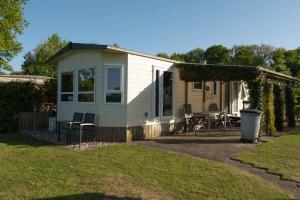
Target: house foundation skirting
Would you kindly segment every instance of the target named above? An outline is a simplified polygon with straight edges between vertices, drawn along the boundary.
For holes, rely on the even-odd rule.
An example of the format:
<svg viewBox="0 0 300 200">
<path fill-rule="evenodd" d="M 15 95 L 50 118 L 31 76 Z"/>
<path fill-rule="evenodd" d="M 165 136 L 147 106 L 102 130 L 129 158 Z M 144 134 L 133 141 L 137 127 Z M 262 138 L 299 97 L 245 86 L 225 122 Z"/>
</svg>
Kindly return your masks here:
<svg viewBox="0 0 300 200">
<path fill-rule="evenodd" d="M 168 122 L 167 124 L 156 124 L 139 126 L 121 127 L 101 127 L 95 126 L 94 131 L 95 141 L 100 142 L 129 142 L 136 141 L 158 137 L 160 136 L 171 135 L 175 132 L 174 131 Z M 63 132 L 62 129 L 61 132 Z"/>
</svg>

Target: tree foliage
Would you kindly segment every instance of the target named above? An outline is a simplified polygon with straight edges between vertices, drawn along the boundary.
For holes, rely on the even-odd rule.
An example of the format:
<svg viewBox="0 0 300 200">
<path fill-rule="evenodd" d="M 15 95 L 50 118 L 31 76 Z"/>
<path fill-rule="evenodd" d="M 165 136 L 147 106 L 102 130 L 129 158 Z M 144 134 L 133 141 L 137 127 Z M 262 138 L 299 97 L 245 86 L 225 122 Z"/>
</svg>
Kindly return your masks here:
<svg viewBox="0 0 300 200">
<path fill-rule="evenodd" d="M 283 73 L 289 75 L 291 75 L 291 73 L 289 69 L 288 67 L 287 69 L 286 62 L 285 53 L 285 49 L 279 48 L 280 49 L 276 49 L 273 53 L 273 58 L 274 64 L 272 66 L 275 71 Z"/>
<path fill-rule="evenodd" d="M 230 54 L 230 50 L 227 48 L 221 45 L 214 45 L 208 48 L 207 49 L 204 54 L 204 58 L 208 64 L 230 64 L 231 58 Z"/>
<path fill-rule="evenodd" d="M 162 53 L 158 53 L 156 56 L 163 58 L 167 58 L 168 60 L 169 57 L 167 53 L 161 52 Z"/>
<path fill-rule="evenodd" d="M 22 47 L 21 43 L 17 40 L 17 36 L 23 33 L 24 28 L 28 25 L 28 22 L 25 20 L 23 10 L 27 0 L 1 0 L 0 3 L 0 70 L 6 70 L 11 71 L 12 69 L 10 65 L 8 64 L 13 58 L 15 56 L 21 51 Z"/>
<path fill-rule="evenodd" d="M 264 59 L 263 55 L 259 54 L 258 47 L 259 46 L 253 45 L 249 46 L 243 45 L 235 45 L 232 49 L 232 63 L 236 65 L 243 65 L 260 66 L 264 65 Z"/>
<path fill-rule="evenodd" d="M 204 63 L 204 50 L 200 48 L 195 48 L 197 49 L 194 49 L 188 52 L 184 55 L 184 58 L 185 62 L 190 63 Z"/>
<path fill-rule="evenodd" d="M 54 77 L 55 75 L 55 70 L 54 66 L 46 63 L 47 60 L 59 50 L 65 46 L 67 45 L 68 41 L 67 41 L 63 39 L 57 34 L 53 34 L 44 41 L 37 46 L 33 51 L 29 52 L 27 52 L 24 56 L 24 61 L 22 65 L 22 69 L 24 73 L 25 74 L 36 75 L 40 75 Z"/>
</svg>

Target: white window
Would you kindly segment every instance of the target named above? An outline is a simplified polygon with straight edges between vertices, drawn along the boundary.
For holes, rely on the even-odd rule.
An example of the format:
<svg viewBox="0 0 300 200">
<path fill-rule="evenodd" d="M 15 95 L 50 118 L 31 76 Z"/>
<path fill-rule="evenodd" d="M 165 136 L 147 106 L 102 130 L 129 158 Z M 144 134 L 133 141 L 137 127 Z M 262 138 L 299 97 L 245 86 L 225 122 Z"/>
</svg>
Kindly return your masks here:
<svg viewBox="0 0 300 200">
<path fill-rule="evenodd" d="M 65 73 L 61 73 L 61 85 L 60 100 L 63 102 L 73 102 L 74 93 L 73 88 L 73 72 L 63 72 Z"/>
<path fill-rule="evenodd" d="M 213 81 L 212 84 L 212 95 L 217 95 L 217 81 Z"/>
<path fill-rule="evenodd" d="M 122 103 L 123 95 L 122 96 L 123 88 L 123 70 L 122 66 L 107 66 L 105 69 L 105 102 L 108 103 Z"/>
<path fill-rule="evenodd" d="M 87 69 L 82 69 L 78 71 L 78 102 L 95 102 L 95 87 L 94 72 L 94 68 L 85 68 Z"/>
<path fill-rule="evenodd" d="M 199 90 L 202 90 L 203 88 L 203 82 L 194 82 L 193 85 L 193 90 L 197 90 L 195 91 Z"/>
</svg>

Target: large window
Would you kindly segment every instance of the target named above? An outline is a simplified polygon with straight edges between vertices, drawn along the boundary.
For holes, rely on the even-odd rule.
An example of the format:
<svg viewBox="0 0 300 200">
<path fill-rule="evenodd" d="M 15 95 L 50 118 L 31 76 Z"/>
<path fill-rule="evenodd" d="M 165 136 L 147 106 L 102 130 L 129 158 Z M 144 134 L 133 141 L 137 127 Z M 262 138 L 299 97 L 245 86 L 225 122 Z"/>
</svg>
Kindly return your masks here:
<svg viewBox="0 0 300 200">
<path fill-rule="evenodd" d="M 82 69 L 78 71 L 78 102 L 94 102 L 95 91 L 94 78 L 94 68 L 89 68 L 85 69 Z"/>
<path fill-rule="evenodd" d="M 105 90 L 105 101 L 108 103 L 121 103 L 122 101 L 122 67 L 120 66 L 112 66 L 110 67 L 106 67 L 105 75 L 106 79 Z"/>
<path fill-rule="evenodd" d="M 173 112 L 172 111 L 173 106 L 172 104 L 173 98 L 172 89 L 173 91 L 172 76 L 172 72 L 164 71 L 163 74 L 163 116 L 172 116 Z"/>
<path fill-rule="evenodd" d="M 203 89 L 203 85 L 202 82 L 194 82 L 193 85 L 193 90 L 202 90 Z"/>
<path fill-rule="evenodd" d="M 61 74 L 61 101 L 64 102 L 73 102 L 73 95 L 74 97 L 73 88 L 73 72 L 66 72 Z"/>
</svg>

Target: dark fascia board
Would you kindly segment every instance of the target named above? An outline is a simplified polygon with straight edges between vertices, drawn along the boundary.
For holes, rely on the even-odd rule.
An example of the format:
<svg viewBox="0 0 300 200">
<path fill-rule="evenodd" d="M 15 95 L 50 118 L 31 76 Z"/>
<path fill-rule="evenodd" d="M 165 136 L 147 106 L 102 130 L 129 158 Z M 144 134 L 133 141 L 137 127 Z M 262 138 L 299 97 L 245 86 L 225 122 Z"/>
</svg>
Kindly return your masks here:
<svg viewBox="0 0 300 200">
<path fill-rule="evenodd" d="M 150 58 L 164 61 L 174 63 L 182 63 L 180 62 L 175 60 L 164 58 L 140 52 L 122 48 L 120 48 L 108 45 L 95 44 L 75 43 L 70 42 L 69 44 L 60 50 L 54 55 L 47 60 L 46 62 L 50 64 L 56 64 L 59 59 L 66 54 L 73 51 L 79 51 L 86 50 L 90 51 L 105 50 L 109 51 L 125 53 L 137 55 Z"/>
<path fill-rule="evenodd" d="M 93 44 L 75 43 L 69 42 L 65 47 L 60 50 L 46 61 L 47 63 L 51 64 L 55 64 L 59 58 L 68 52 L 72 51 L 81 50 L 88 50 L 92 51 L 101 50 L 105 50 L 108 46 L 109 45 Z"/>
</svg>

